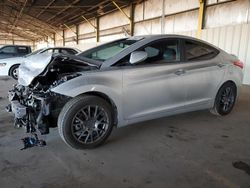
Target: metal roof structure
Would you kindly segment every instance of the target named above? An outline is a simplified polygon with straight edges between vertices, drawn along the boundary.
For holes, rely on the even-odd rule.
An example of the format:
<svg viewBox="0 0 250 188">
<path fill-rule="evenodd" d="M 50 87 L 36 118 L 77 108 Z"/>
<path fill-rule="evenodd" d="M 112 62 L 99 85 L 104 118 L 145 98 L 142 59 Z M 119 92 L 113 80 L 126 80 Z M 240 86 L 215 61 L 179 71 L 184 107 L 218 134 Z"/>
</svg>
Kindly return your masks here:
<svg viewBox="0 0 250 188">
<path fill-rule="evenodd" d="M 110 0 L 97 1 L 99 0 L 0 0 L 0 39 L 8 40 L 15 40 L 15 37 L 17 37 L 33 41 L 36 41 L 50 36 L 65 28 L 78 24 L 85 21 L 84 19 L 90 19 L 104 15 L 118 9 Z M 134 0 L 118 0 L 114 2 L 116 2 L 121 8 L 129 6 L 132 3 L 139 2 Z"/>
</svg>

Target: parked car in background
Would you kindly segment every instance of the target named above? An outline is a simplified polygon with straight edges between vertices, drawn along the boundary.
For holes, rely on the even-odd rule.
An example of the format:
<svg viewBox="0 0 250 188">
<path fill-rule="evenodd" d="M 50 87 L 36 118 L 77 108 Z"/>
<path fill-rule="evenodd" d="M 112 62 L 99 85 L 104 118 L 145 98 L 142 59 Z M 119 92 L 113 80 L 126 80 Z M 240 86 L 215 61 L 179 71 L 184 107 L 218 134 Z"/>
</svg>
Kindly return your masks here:
<svg viewBox="0 0 250 188">
<path fill-rule="evenodd" d="M 162 117 L 187 112 L 205 109 L 209 109 L 214 114 L 222 116 L 228 114 L 232 111 L 242 83 L 243 73 L 243 63 L 236 57 L 206 42 L 194 38 L 176 35 L 151 35 L 121 39 L 87 50 L 76 56 L 62 55 L 45 55 L 25 63 L 20 66 L 18 83 L 9 94 L 10 105 L 7 109 L 15 114 L 15 123 L 17 127 L 23 126 L 27 128 L 27 132 L 34 133 L 37 129 L 43 134 L 49 134 L 49 128 L 58 125 L 59 134 L 66 144 L 76 149 L 92 148 L 102 144 L 109 136 L 113 127 L 121 127 L 126 125 Z"/>
<path fill-rule="evenodd" d="M 31 48 L 30 46 L 20 45 L 6 45 L 0 48 L 0 59 L 3 59 L 16 57 L 20 57 L 25 55 L 31 53 Z"/>
<path fill-rule="evenodd" d="M 15 79 L 19 78 L 18 77 L 18 69 L 19 65 L 23 63 L 25 60 L 25 59 L 37 54 L 48 53 L 58 53 L 65 54 L 74 55 L 80 52 L 81 51 L 75 48 L 61 47 L 54 47 L 52 48 L 45 48 L 37 50 L 22 57 L 18 57 L 5 59 L 0 59 L 0 76 L 10 76 Z"/>
</svg>

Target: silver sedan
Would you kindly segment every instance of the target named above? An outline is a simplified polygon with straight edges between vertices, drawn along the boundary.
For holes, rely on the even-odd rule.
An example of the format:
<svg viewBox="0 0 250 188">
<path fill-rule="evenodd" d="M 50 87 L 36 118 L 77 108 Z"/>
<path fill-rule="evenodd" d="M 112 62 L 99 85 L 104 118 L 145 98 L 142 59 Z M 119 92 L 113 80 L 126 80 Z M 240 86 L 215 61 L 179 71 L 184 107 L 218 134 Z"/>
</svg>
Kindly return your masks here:
<svg viewBox="0 0 250 188">
<path fill-rule="evenodd" d="M 237 98 L 243 75 L 243 64 L 236 56 L 229 54 L 218 48 L 201 40 L 177 35 L 151 35 L 121 39 L 93 48 L 75 56 L 60 55 L 40 58 L 34 65 L 32 61 L 22 64 L 19 71 L 19 88 L 15 88 L 11 95 L 16 95 L 14 107 L 18 122 L 25 122 L 36 120 L 29 125 L 34 125 L 33 131 L 38 129 L 44 134 L 48 133 L 48 128 L 57 122 L 61 138 L 71 147 L 79 149 L 96 147 L 104 142 L 110 134 L 114 126 L 118 127 L 175 114 L 205 109 L 209 109 L 215 115 L 225 115 L 231 112 Z M 24 96 L 20 90 L 28 87 L 30 95 Z M 20 116 L 17 105 L 28 110 Z M 26 102 L 17 98 L 27 98 Z M 19 120 L 27 118 L 24 121 Z"/>
</svg>

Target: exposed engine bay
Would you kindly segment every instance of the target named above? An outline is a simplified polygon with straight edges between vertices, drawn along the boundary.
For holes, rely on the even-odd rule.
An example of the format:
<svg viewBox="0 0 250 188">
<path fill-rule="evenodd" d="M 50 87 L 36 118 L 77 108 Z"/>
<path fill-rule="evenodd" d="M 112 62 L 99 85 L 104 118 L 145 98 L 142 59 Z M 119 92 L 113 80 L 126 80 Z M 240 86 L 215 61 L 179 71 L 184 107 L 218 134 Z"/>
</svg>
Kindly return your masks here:
<svg viewBox="0 0 250 188">
<path fill-rule="evenodd" d="M 12 112 L 14 115 L 14 126 L 19 128 L 20 127 L 25 127 L 27 133 L 31 133 L 32 137 L 22 139 L 24 143 L 24 149 L 34 146 L 38 145 L 42 146 L 47 144 L 45 142 L 38 139 L 37 134 L 38 129 L 41 135 L 48 134 L 49 132 L 49 128 L 57 126 L 57 119 L 61 109 L 70 98 L 70 97 L 65 96 L 52 92 L 51 89 L 69 80 L 77 77 L 82 75 L 84 71 L 98 69 L 98 65 L 90 65 L 80 58 L 76 56 L 72 55 L 58 55 L 51 55 L 51 57 L 44 69 L 39 75 L 35 76 L 29 84 L 25 85 L 20 84 L 21 80 L 16 86 L 15 84 L 14 89 L 9 91 L 9 98 L 10 104 L 6 108 L 7 112 Z M 20 73 L 22 70 L 28 70 L 29 64 L 25 65 L 24 63 L 23 67 L 20 66 Z M 32 71 L 30 74 L 32 75 Z"/>
</svg>

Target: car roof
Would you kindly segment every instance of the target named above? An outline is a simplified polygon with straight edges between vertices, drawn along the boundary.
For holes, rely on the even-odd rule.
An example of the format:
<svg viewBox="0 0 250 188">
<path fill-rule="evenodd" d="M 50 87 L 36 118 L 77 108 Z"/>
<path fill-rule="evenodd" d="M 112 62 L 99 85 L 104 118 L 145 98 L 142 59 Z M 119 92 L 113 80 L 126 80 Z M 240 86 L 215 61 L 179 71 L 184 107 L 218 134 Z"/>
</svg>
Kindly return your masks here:
<svg viewBox="0 0 250 188">
<path fill-rule="evenodd" d="M 128 37 L 132 39 L 135 38 L 135 39 L 138 38 L 153 39 L 162 38 L 169 38 L 167 37 L 172 38 L 187 38 L 196 39 L 193 37 L 183 35 L 173 34 L 153 34 L 151 35 L 139 35 L 130 37 Z"/>
<path fill-rule="evenodd" d="M 31 47 L 28 45 L 2 45 L 4 46 L 0 46 L 3 47 L 11 46 L 18 47 Z"/>
<path fill-rule="evenodd" d="M 183 35 L 173 34 L 155 34 L 151 35 L 142 35 L 129 37 L 128 39 L 133 40 L 138 40 L 142 39 L 148 41 L 152 41 L 165 38 L 172 38 L 183 39 L 187 39 L 203 43 L 204 44 L 206 44 L 215 48 L 219 50 L 220 49 L 216 46 L 203 40 L 193 37 Z"/>
<path fill-rule="evenodd" d="M 79 49 L 71 47 L 47 47 L 42 49 L 45 49 L 43 50 L 50 49 L 72 49 L 77 51 L 81 51 Z"/>
</svg>

